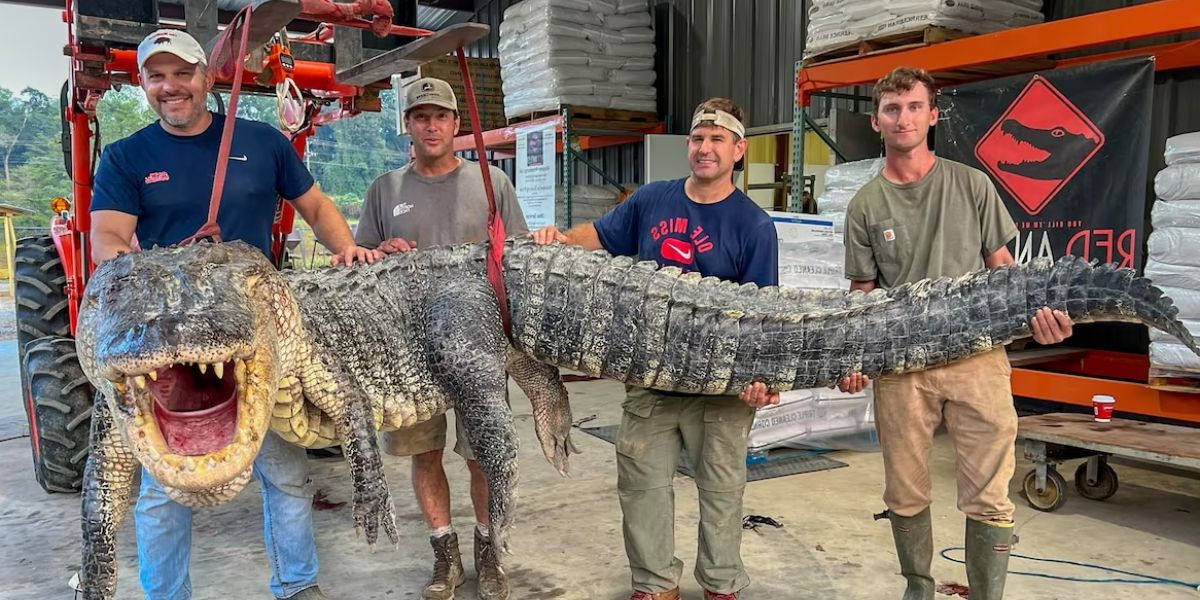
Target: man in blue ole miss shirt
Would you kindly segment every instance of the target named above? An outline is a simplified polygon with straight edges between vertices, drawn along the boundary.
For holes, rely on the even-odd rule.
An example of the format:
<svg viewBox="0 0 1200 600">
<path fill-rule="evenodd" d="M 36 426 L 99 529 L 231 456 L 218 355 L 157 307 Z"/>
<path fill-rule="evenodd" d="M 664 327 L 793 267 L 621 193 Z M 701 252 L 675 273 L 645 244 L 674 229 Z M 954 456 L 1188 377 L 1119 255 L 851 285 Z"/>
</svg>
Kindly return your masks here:
<svg viewBox="0 0 1200 600">
<path fill-rule="evenodd" d="M 700 505 L 699 544 L 695 577 L 705 590 L 706 600 L 733 600 L 749 583 L 740 555 L 743 492 L 746 484 L 747 437 L 758 407 L 779 403 L 779 394 L 768 394 L 762 383 L 754 383 L 738 396 L 700 396 L 629 388 L 616 441 L 619 498 L 623 516 L 623 533 L 632 576 L 632 600 L 678 600 L 683 564 L 674 554 L 674 500 L 672 482 L 681 449 L 685 447 L 694 470 Z M 695 111 L 687 146 L 691 175 L 684 179 L 650 183 L 594 223 L 576 227 L 563 234 L 551 225 L 530 235 L 540 243 L 562 242 L 639 258 L 735 282 L 770 286 L 777 285 L 778 245 L 776 230 L 768 215 L 732 184 L 731 172 L 746 150 L 743 111 L 728 99 L 714 98 L 701 103 Z"/>
</svg>

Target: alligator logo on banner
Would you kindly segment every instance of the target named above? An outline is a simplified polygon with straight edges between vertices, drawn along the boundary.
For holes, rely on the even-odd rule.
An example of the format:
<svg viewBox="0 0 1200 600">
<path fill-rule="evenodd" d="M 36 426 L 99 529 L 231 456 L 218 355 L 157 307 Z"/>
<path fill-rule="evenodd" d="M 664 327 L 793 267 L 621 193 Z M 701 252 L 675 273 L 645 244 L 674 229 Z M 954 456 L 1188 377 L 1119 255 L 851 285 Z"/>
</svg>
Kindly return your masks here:
<svg viewBox="0 0 1200 600">
<path fill-rule="evenodd" d="M 1030 215 L 1037 215 L 1104 144 L 1104 134 L 1090 120 L 1043 77 L 1036 75 L 975 147 L 975 156 L 986 169 Z"/>
<path fill-rule="evenodd" d="M 1141 266 L 1153 73 L 1153 64 L 1148 58 L 1136 58 L 986 81 L 942 89 L 939 100 L 942 116 L 937 129 L 937 154 L 984 170 L 994 181 L 1020 231 L 1012 251 L 1018 262 L 1025 263 L 1040 256 L 1056 258 L 1069 254 L 1135 268 Z"/>
</svg>

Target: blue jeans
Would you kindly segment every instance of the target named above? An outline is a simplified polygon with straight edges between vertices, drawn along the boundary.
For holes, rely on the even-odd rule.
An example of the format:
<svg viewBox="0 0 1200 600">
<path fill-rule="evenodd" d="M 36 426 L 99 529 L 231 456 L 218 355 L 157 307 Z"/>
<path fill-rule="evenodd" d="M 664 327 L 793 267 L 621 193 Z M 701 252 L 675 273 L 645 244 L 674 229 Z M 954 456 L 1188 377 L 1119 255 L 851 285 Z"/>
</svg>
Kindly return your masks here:
<svg viewBox="0 0 1200 600">
<path fill-rule="evenodd" d="M 263 501 L 263 530 L 265 547 L 271 562 L 272 575 L 270 589 L 276 598 L 286 598 L 317 584 L 318 562 L 311 519 L 313 495 L 308 480 L 307 456 L 303 448 L 286 443 L 271 432 L 266 437 L 253 466 L 253 476 L 260 481 Z M 143 468 L 140 494 L 135 511 L 135 523 L 141 584 L 148 600 L 189 600 L 192 592 L 189 573 L 192 509 L 170 499 L 161 485 Z"/>
</svg>

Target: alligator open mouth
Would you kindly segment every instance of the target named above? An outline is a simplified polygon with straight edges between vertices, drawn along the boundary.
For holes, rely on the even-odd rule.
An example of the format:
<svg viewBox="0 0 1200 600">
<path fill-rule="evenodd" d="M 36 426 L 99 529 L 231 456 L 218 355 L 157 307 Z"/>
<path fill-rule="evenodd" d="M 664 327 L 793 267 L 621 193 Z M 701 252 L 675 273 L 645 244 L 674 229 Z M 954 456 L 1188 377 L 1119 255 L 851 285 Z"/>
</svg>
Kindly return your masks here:
<svg viewBox="0 0 1200 600">
<path fill-rule="evenodd" d="M 225 447 L 234 440 L 237 424 L 238 381 L 235 372 L 238 367 L 235 360 L 210 364 L 175 365 L 149 373 L 148 387 L 153 404 L 153 414 L 167 446 L 173 453 L 188 456 L 208 454 Z"/>
<path fill-rule="evenodd" d="M 252 375 L 261 367 L 253 359 L 230 358 L 211 362 L 182 362 L 163 365 L 141 373 L 119 375 L 113 383 L 133 418 L 125 423 L 126 435 L 135 451 L 149 459 L 147 466 L 157 478 L 163 477 L 182 489 L 198 488 L 221 482 L 230 476 L 248 468 L 260 446 L 270 408 L 261 402 L 262 391 L 251 385 L 259 380 Z"/>
</svg>

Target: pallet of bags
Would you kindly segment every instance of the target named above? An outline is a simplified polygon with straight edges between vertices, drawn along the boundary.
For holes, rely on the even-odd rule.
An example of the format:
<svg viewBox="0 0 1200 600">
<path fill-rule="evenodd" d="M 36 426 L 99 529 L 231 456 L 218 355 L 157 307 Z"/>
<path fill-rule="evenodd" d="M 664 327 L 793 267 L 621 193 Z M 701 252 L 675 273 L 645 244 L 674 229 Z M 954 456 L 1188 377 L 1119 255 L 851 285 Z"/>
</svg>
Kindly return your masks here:
<svg viewBox="0 0 1200 600">
<path fill-rule="evenodd" d="M 538 111 L 553 111 L 564 105 L 650 112 L 657 110 L 654 66 L 655 40 L 648 0 L 524 0 L 509 7 L 499 28 L 500 38 L 498 47 L 506 116 L 510 119 Z"/>
<path fill-rule="evenodd" d="M 833 166 L 826 170 L 824 177 L 824 192 L 816 199 L 818 215 L 833 220 L 835 232 L 842 234 L 846 211 L 851 200 L 860 188 L 873 178 L 883 167 L 883 158 L 873 158 L 863 160 L 848 162 Z"/>
<path fill-rule="evenodd" d="M 928 31 L 959 32 L 964 35 L 980 34 L 1044 22 L 1041 0 L 813 0 L 810 6 L 804 58 L 831 59 L 916 43 L 927 43 L 949 39 L 955 36 L 930 37 Z"/>
<path fill-rule="evenodd" d="M 1144 273 L 1171 299 L 1179 310 L 1178 317 L 1195 337 L 1200 338 L 1200 131 L 1175 136 L 1167 140 L 1165 156 L 1167 166 L 1155 175 L 1156 200 L 1152 208 L 1151 224 L 1152 231 L 1148 239 L 1148 257 Z M 1153 329 L 1150 333 L 1150 359 L 1153 377 L 1190 377 L 1200 386 L 1200 358 L 1172 337 Z"/>
</svg>

